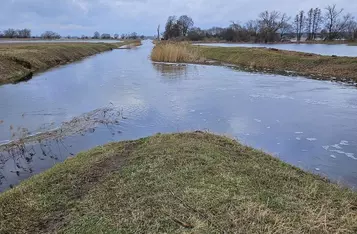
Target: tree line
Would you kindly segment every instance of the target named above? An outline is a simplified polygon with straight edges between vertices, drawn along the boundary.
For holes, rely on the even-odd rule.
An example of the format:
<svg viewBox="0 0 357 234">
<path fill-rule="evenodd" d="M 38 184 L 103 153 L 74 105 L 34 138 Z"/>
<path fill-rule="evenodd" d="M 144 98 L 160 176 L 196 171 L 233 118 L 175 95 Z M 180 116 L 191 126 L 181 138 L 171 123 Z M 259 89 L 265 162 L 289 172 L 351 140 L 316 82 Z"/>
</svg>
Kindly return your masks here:
<svg viewBox="0 0 357 234">
<path fill-rule="evenodd" d="M 112 37 L 111 34 L 107 33 L 100 34 L 99 32 L 95 32 L 92 38 L 93 39 L 140 39 L 138 38 L 143 39 L 146 37 L 143 35 L 139 35 L 135 32 L 127 34 L 122 34 L 120 35 L 116 33 Z M 87 36 L 86 39 L 89 39 Z M 83 35 L 82 38 L 84 37 Z"/>
<path fill-rule="evenodd" d="M 7 38 L 11 39 L 16 38 L 39 38 L 37 37 L 33 37 L 30 29 L 16 29 L 10 28 L 1 32 L 0 30 L 0 38 Z M 51 31 L 47 31 L 43 33 L 42 33 L 40 37 L 40 38 L 47 39 L 58 39 L 62 37 L 57 33 Z"/>
<path fill-rule="evenodd" d="M 289 17 L 287 14 L 276 11 L 265 11 L 259 14 L 257 19 L 249 21 L 243 24 L 232 21 L 230 25 L 224 28 L 220 27 L 214 27 L 204 30 L 194 26 L 193 20 L 188 16 L 184 15 L 178 18 L 175 16 L 170 16 L 167 21 L 165 27 L 165 31 L 163 34 L 163 39 L 187 39 L 195 41 L 206 39 L 213 39 L 238 42 L 274 42 L 295 39 L 299 42 L 304 38 L 311 41 L 316 40 L 335 40 L 340 39 L 353 40 L 357 40 L 357 22 L 353 16 L 349 13 L 345 13 L 343 9 L 339 9 L 334 5 L 330 5 L 323 9 L 317 8 L 312 8 L 307 11 L 300 11 L 293 17 Z"/>
<path fill-rule="evenodd" d="M 51 31 L 47 31 L 43 33 L 39 36 L 32 36 L 31 31 L 30 29 L 14 29 L 10 28 L 1 32 L 0 30 L 0 38 L 6 38 L 10 39 L 19 38 L 32 38 L 53 39 L 60 39 L 61 35 L 55 32 Z M 83 35 L 80 37 L 70 36 L 70 35 L 65 38 L 72 39 L 79 39 L 77 38 L 86 39 L 139 39 L 139 38 L 143 39 L 144 37 L 143 35 L 139 35 L 135 32 L 127 34 L 123 34 L 119 36 L 119 34 L 114 34 L 112 37 L 111 34 L 107 33 L 100 34 L 99 32 L 95 32 L 93 36 L 91 37 Z"/>
</svg>

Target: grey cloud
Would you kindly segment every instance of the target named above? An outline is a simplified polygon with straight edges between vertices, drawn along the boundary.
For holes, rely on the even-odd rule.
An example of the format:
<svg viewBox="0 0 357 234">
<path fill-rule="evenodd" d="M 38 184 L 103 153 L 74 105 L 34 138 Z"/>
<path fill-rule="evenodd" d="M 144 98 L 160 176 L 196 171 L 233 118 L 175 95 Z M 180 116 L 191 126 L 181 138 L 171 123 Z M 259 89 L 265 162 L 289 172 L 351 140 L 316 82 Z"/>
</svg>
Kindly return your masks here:
<svg viewBox="0 0 357 234">
<path fill-rule="evenodd" d="M 103 32 L 114 33 L 114 32 L 123 33 L 134 31 L 150 35 L 154 34 L 157 24 L 164 24 L 169 15 L 175 15 L 188 14 L 193 18 L 197 26 L 204 27 L 228 25 L 231 20 L 242 22 L 256 18 L 259 13 L 265 10 L 276 10 L 284 12 L 292 16 L 302 9 L 307 11 L 310 7 L 319 7 L 323 8 L 328 5 L 336 3 L 341 8 L 345 8 L 345 12 L 350 12 L 357 16 L 357 1 L 345 0 L 300 0 L 295 2 L 276 0 L 237 0 L 225 1 L 203 0 L 60 0 L 2 0 L 0 11 L 1 30 L 10 27 L 27 27 L 32 28 L 36 35 L 45 30 L 53 30 L 65 35 L 70 34 L 80 35 L 85 34 L 91 35 L 96 30 Z"/>
</svg>

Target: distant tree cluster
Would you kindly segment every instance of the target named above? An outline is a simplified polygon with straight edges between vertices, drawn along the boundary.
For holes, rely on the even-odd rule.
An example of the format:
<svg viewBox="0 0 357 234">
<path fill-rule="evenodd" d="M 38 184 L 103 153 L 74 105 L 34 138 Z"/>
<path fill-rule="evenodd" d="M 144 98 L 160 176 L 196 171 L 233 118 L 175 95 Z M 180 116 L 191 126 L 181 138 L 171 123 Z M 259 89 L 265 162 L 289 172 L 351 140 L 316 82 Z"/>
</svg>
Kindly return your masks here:
<svg viewBox="0 0 357 234">
<path fill-rule="evenodd" d="M 48 31 L 44 32 L 41 36 L 42 39 L 60 39 L 61 37 L 59 34 L 52 31 Z"/>
<path fill-rule="evenodd" d="M 180 16 L 177 20 L 176 16 L 170 16 L 167 21 L 165 28 L 164 37 L 166 40 L 168 39 L 188 36 L 189 29 L 193 28 L 194 23 L 192 19 L 186 15 L 182 15 L 184 16 Z"/>
<path fill-rule="evenodd" d="M 5 38 L 31 38 L 31 30 L 29 29 L 16 29 L 8 28 L 10 29 L 5 30 L 2 32 L 0 32 L 0 37 Z"/>
<path fill-rule="evenodd" d="M 106 33 L 100 34 L 99 32 L 95 32 L 92 38 L 93 39 L 125 39 L 136 39 L 140 38 L 142 39 L 145 37 L 142 35 L 140 36 L 135 32 L 128 34 L 122 34 L 120 37 L 117 33 L 113 35 L 113 38 L 110 34 Z"/>
<path fill-rule="evenodd" d="M 348 13 L 344 14 L 344 9 L 338 9 L 335 5 L 331 5 L 322 10 L 319 8 L 312 8 L 307 11 L 299 11 L 295 17 L 290 17 L 283 13 L 276 11 L 271 12 L 267 11 L 260 13 L 257 19 L 248 21 L 244 25 L 233 21 L 227 28 L 218 27 L 214 27 L 204 30 L 194 26 L 193 20 L 189 17 L 185 15 L 178 18 L 175 16 L 170 16 L 167 21 L 163 35 L 163 39 L 167 40 L 172 39 L 187 39 L 195 41 L 209 39 L 232 41 L 239 42 L 272 42 L 288 40 L 295 38 L 297 41 L 301 41 L 303 37 L 307 40 L 317 40 L 315 39 L 330 40 L 342 39 L 351 40 L 357 40 L 357 23 L 354 17 Z"/>
</svg>

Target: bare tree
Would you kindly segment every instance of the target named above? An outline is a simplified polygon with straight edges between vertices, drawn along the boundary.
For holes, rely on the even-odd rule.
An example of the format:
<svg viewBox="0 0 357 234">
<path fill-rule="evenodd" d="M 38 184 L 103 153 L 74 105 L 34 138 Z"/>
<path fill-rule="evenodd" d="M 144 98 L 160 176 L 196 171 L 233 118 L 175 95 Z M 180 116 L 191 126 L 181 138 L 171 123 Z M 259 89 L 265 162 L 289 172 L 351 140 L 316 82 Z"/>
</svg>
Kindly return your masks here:
<svg viewBox="0 0 357 234">
<path fill-rule="evenodd" d="M 103 33 L 101 36 L 101 39 L 110 39 L 111 37 L 111 35 L 107 33 Z"/>
<path fill-rule="evenodd" d="M 7 38 L 13 38 L 17 37 L 17 31 L 14 29 L 10 28 L 4 31 L 4 37 Z"/>
<path fill-rule="evenodd" d="M 185 36 L 186 36 L 188 31 L 192 26 L 193 28 L 194 23 L 192 19 L 193 18 L 191 18 L 186 15 L 181 15 L 183 16 L 180 16 L 177 22 L 181 28 L 182 31 L 182 35 Z"/>
<path fill-rule="evenodd" d="M 316 39 L 317 32 L 321 29 L 321 25 L 323 21 L 321 9 L 317 8 L 314 9 L 313 17 L 313 21 L 312 34 L 312 38 L 313 40 Z"/>
<path fill-rule="evenodd" d="M 334 5 L 326 7 L 326 11 L 327 11 L 325 15 L 326 23 L 326 27 L 328 31 L 328 39 L 331 40 L 332 40 L 338 36 L 337 29 L 339 22 L 339 18 L 341 14 L 343 11 L 343 9 L 338 10 L 337 8 L 336 10 L 336 6 L 334 3 Z"/>
<path fill-rule="evenodd" d="M 169 16 L 165 26 L 165 30 L 164 35 L 165 40 L 172 39 L 170 38 L 176 37 L 177 33 L 177 32 L 174 31 L 178 28 L 174 25 L 178 25 L 177 24 L 176 16 Z"/>
<path fill-rule="evenodd" d="M 94 34 L 93 39 L 100 39 L 100 33 L 96 31 Z"/>
<path fill-rule="evenodd" d="M 280 12 L 274 11 L 270 12 L 266 11 L 264 12 L 260 13 L 258 22 L 259 22 L 260 33 L 265 43 L 269 42 L 276 41 L 277 32 L 281 29 L 283 25 L 289 21 L 289 17 L 286 16 L 286 14 L 281 14 Z"/>
<path fill-rule="evenodd" d="M 44 39 L 60 39 L 61 37 L 59 34 L 52 31 L 47 31 L 45 32 L 40 36 Z"/>
<path fill-rule="evenodd" d="M 114 34 L 114 39 L 118 39 L 119 37 L 119 35 L 118 34 Z"/>
<path fill-rule="evenodd" d="M 31 30 L 29 29 L 19 29 L 21 30 L 16 30 L 16 34 L 17 34 L 16 36 L 20 38 L 30 38 L 31 36 Z"/>
<path fill-rule="evenodd" d="M 294 22 L 294 30 L 295 28 L 297 42 L 300 42 L 303 32 L 304 26 L 306 19 L 304 15 L 304 11 L 300 11 L 295 17 Z"/>
<path fill-rule="evenodd" d="M 160 40 L 160 25 L 158 25 L 157 30 L 157 40 Z"/>
<path fill-rule="evenodd" d="M 312 8 L 308 11 L 306 21 L 306 30 L 307 36 L 308 34 L 307 40 L 312 40 L 313 30 L 313 23 L 314 13 L 314 9 Z"/>
</svg>

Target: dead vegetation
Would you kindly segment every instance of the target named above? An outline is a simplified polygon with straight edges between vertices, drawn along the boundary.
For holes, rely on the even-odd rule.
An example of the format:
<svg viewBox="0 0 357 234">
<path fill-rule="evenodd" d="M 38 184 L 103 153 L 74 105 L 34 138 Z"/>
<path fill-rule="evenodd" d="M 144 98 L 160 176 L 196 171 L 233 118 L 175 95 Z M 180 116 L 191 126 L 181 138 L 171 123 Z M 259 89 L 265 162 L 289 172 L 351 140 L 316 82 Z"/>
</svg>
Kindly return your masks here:
<svg viewBox="0 0 357 234">
<path fill-rule="evenodd" d="M 204 58 L 200 55 L 199 50 L 196 48 L 191 47 L 188 43 L 177 42 L 177 43 L 173 42 L 169 43 L 161 42 L 159 44 L 158 42 L 152 51 L 151 56 L 151 60 L 158 62 L 162 62 L 185 63 L 200 63 L 204 62 Z"/>
</svg>

